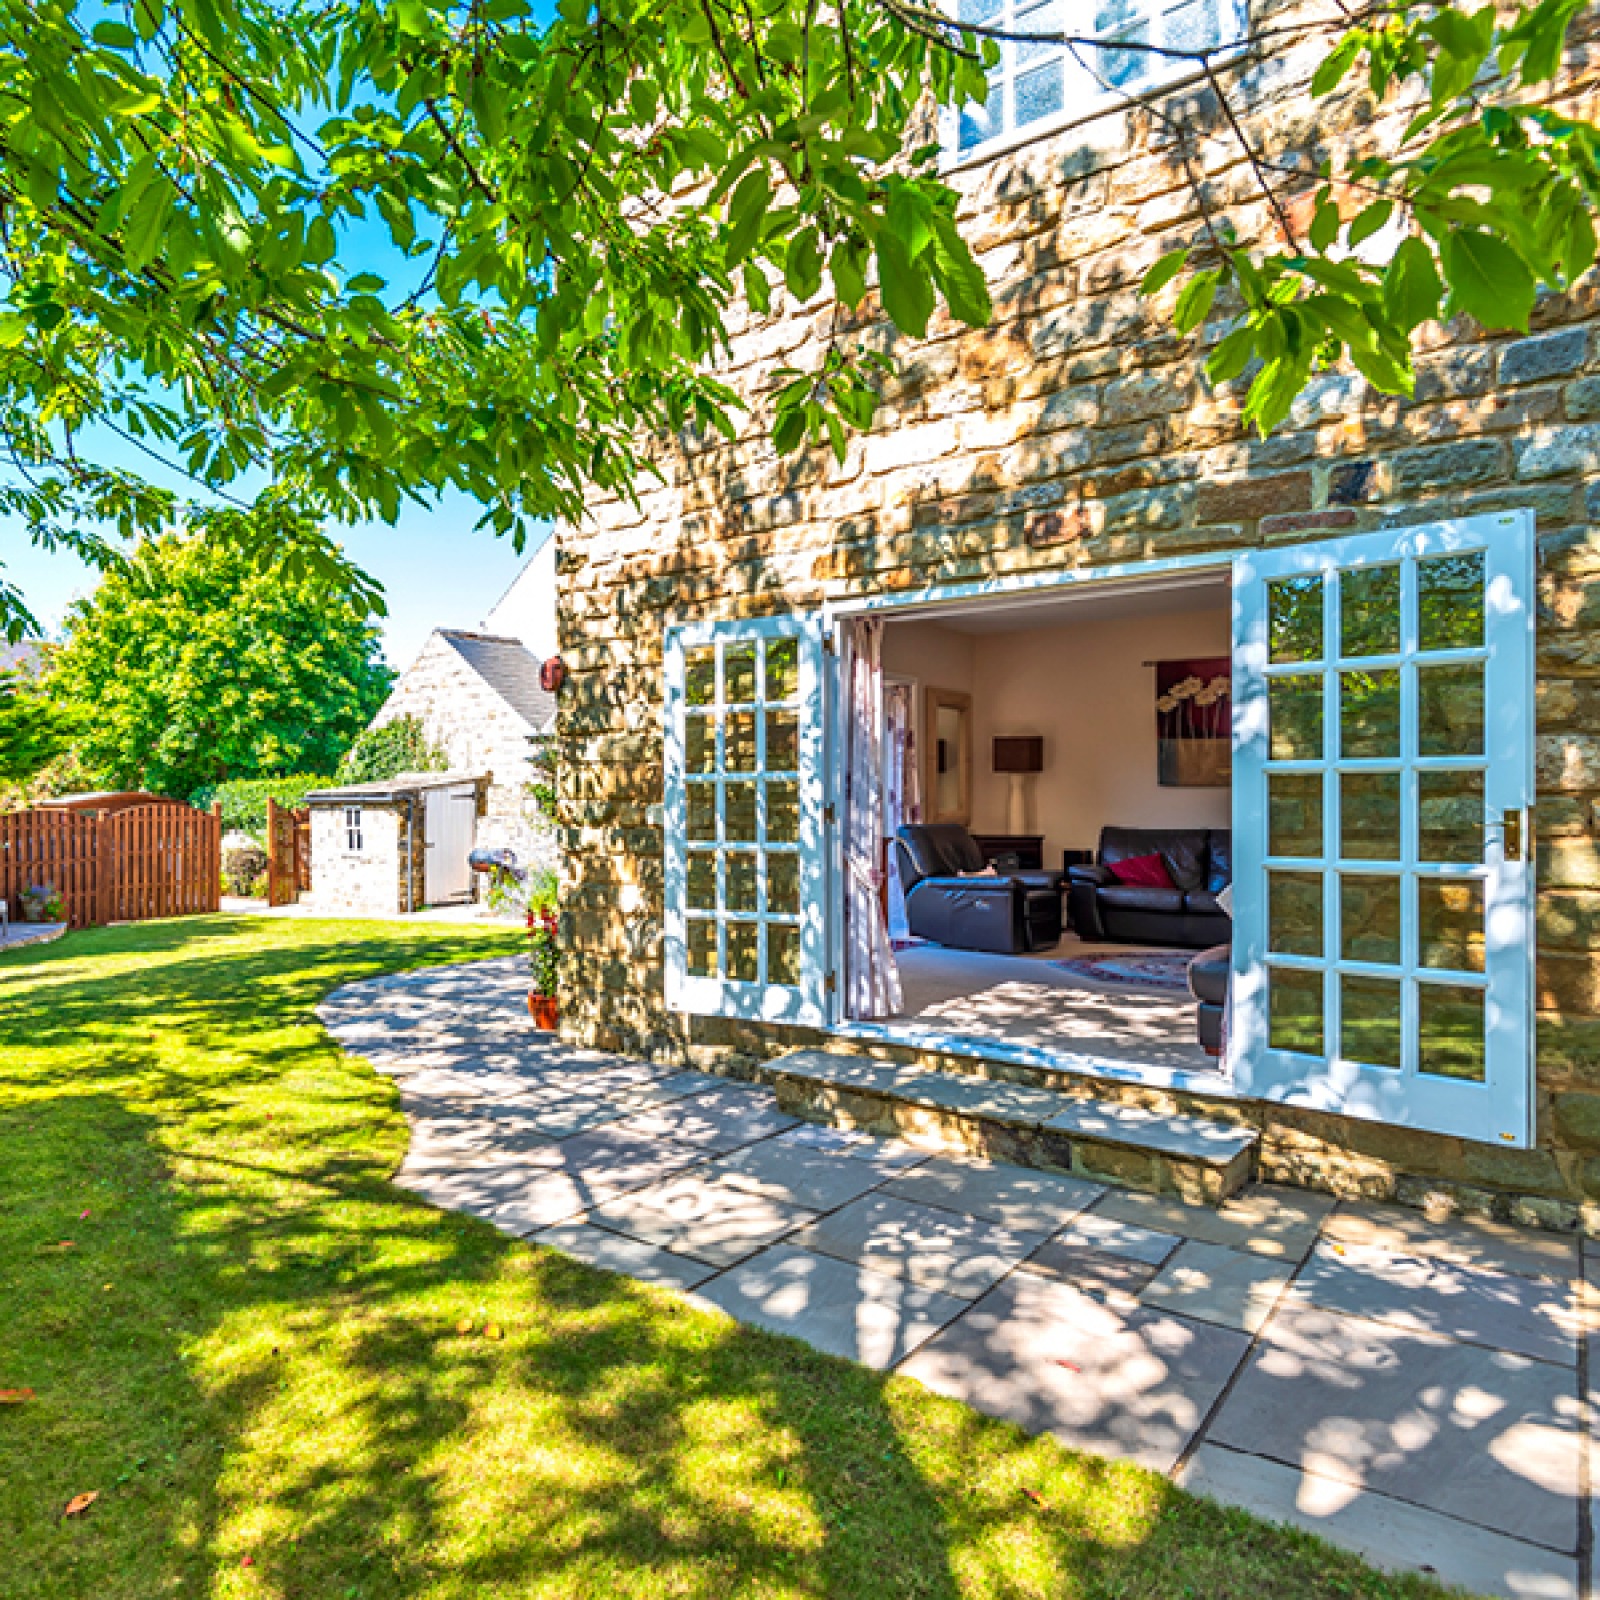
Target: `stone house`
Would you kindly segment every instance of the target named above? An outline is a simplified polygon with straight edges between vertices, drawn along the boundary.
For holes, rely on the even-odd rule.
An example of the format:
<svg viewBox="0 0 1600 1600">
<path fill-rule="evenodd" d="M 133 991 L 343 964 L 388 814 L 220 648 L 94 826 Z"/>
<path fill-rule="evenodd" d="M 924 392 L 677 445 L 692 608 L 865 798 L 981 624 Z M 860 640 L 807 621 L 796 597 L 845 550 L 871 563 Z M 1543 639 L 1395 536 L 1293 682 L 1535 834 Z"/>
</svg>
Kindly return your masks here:
<svg viewBox="0 0 1600 1600">
<path fill-rule="evenodd" d="M 1146 80 L 1107 44 L 1102 65 L 1135 102 L 1080 82 L 1060 55 L 1004 58 L 988 118 L 947 130 L 949 180 L 996 299 L 992 325 L 976 331 L 937 316 L 924 342 L 894 340 L 870 302 L 852 319 L 821 298 L 743 320 L 721 374 L 752 402 L 740 436 L 663 441 L 637 502 L 598 496 L 559 539 L 563 847 L 569 884 L 563 1029 L 582 1042 L 772 1076 L 794 1102 L 1148 1186 L 1218 1192 L 1248 1169 L 1276 1181 L 1569 1226 L 1600 1221 L 1600 556 L 1600 344 L 1593 279 L 1539 304 L 1529 336 L 1490 335 L 1464 317 L 1427 328 L 1412 400 L 1382 397 L 1349 371 L 1321 375 L 1270 438 L 1240 424 L 1241 386 L 1207 384 L 1201 362 L 1228 325 L 1225 308 L 1190 342 L 1136 288 L 1150 263 L 1201 228 L 1190 172 L 1246 219 L 1260 211 L 1247 166 L 1203 84 Z M 877 839 L 920 806 L 1059 866 L 1095 862 L 1105 827 L 1232 830 L 1231 1021 L 1222 1055 L 1207 1059 L 1182 1036 L 1186 996 L 1062 980 L 1046 950 L 966 978 L 954 952 L 898 951 L 898 977 L 859 997 L 850 971 L 878 884 Z M 879 420 L 839 464 L 821 450 L 779 459 L 768 440 L 773 369 L 811 363 L 839 327 L 896 357 Z M 1403 114 L 1306 94 L 1324 47 L 1315 41 L 1224 69 L 1258 143 L 1315 157 L 1342 115 L 1357 141 L 1392 137 Z M 1231 680 L 1231 775 L 1204 788 L 1158 782 L 1154 659 L 1215 663 Z M 903 691 L 919 802 L 882 802 L 892 695 Z M 995 740 L 1039 740 L 1019 829 Z M 1560 93 L 1594 111 L 1592 54 Z M 1183 8 L 1142 0 L 1152 29 L 1177 28 Z M 1281 25 L 1295 7 L 1266 3 L 1254 17 Z M 1213 8 L 1208 38 L 1240 23 Z M 1229 1170 L 1194 1157 L 1210 1141 Z"/>
</svg>

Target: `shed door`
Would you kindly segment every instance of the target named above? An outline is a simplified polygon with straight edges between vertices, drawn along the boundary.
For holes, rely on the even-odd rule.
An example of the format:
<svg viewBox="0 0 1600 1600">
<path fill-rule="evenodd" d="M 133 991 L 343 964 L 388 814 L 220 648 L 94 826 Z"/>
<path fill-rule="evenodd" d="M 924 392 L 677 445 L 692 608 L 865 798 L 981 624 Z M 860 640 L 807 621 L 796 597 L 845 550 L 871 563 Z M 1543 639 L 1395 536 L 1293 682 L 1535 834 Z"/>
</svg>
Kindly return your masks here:
<svg viewBox="0 0 1600 1600">
<path fill-rule="evenodd" d="M 1241 1087 L 1254 1094 L 1482 1141 L 1527 1145 L 1531 1136 L 1533 922 L 1530 809 L 1533 795 L 1533 517 L 1516 512 L 1246 554 L 1235 569 L 1235 953 L 1230 1063 Z"/>
<path fill-rule="evenodd" d="M 824 1021 L 826 956 L 823 767 L 825 717 L 820 618 L 789 617 L 674 627 L 665 645 L 665 951 L 667 1003 L 682 1011 L 819 1025 Z"/>
<path fill-rule="evenodd" d="M 425 902 L 431 906 L 470 900 L 472 893 L 472 877 L 469 861 L 476 823 L 476 785 L 470 783 L 426 790 L 425 799 Z"/>
</svg>

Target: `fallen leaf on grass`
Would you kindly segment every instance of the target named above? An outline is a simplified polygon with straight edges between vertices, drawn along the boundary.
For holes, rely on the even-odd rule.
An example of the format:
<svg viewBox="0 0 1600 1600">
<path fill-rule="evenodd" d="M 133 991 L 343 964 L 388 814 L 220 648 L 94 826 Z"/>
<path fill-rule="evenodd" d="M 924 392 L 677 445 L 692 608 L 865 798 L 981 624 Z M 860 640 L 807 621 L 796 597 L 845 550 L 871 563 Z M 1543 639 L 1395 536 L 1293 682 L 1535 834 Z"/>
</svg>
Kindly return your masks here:
<svg viewBox="0 0 1600 1600">
<path fill-rule="evenodd" d="M 62 1251 L 75 1248 L 75 1242 L 69 1239 L 60 1241 L 56 1243 L 38 1246 L 40 1251 Z"/>
<path fill-rule="evenodd" d="M 17 1388 L 15 1389 L 0 1389 L 0 1404 L 20 1404 L 35 1398 L 35 1391 L 31 1388 Z"/>
<path fill-rule="evenodd" d="M 65 1517 L 73 1517 L 81 1514 L 99 1499 L 99 1491 L 89 1491 L 75 1496 L 68 1502 L 61 1514 Z"/>
<path fill-rule="evenodd" d="M 1022 1491 L 1027 1498 L 1032 1502 L 1041 1507 L 1045 1505 L 1045 1501 L 1042 1495 L 1032 1488 L 1024 1487 Z"/>
<path fill-rule="evenodd" d="M 463 1319 L 456 1324 L 455 1331 L 459 1334 L 469 1334 L 474 1331 L 474 1323 L 469 1319 Z"/>
<path fill-rule="evenodd" d="M 497 1325 L 491 1323 L 486 1325 L 484 1329 L 484 1336 L 491 1340 L 500 1340 L 504 1338 L 503 1330 Z"/>
</svg>

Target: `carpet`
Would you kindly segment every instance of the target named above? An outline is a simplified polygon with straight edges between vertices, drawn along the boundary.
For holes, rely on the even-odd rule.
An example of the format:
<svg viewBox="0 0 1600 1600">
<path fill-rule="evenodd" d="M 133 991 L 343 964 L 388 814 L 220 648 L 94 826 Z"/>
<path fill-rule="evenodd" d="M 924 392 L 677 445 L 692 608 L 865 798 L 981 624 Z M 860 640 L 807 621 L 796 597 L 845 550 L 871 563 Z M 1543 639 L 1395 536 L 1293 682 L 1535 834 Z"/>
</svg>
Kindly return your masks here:
<svg viewBox="0 0 1600 1600">
<path fill-rule="evenodd" d="M 1115 987 L 1161 990 L 1188 994 L 1187 971 L 1192 954 L 1180 951 L 1142 951 L 1123 953 L 1108 953 L 1050 961 L 1051 966 L 1085 980 Z"/>
</svg>

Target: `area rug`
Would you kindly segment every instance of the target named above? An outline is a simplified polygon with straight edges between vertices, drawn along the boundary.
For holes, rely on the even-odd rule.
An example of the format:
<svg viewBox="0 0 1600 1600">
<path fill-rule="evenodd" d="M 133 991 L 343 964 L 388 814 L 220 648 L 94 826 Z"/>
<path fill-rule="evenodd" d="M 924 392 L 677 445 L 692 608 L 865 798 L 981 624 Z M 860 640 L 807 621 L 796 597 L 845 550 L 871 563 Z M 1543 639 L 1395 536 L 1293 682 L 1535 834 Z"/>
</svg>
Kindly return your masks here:
<svg viewBox="0 0 1600 1600">
<path fill-rule="evenodd" d="M 1181 951 L 1141 951 L 1108 953 L 1050 961 L 1049 965 L 1079 978 L 1105 985 L 1183 993 L 1188 993 L 1187 971 L 1192 955 Z"/>
</svg>

